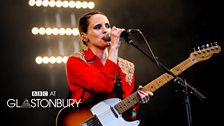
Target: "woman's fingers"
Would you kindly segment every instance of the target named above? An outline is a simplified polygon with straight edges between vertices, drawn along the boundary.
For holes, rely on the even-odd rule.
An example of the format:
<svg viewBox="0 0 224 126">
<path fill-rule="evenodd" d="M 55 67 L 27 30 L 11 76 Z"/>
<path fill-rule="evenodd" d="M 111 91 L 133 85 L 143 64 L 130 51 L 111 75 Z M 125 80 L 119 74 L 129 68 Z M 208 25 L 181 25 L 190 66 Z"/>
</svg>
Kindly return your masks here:
<svg viewBox="0 0 224 126">
<path fill-rule="evenodd" d="M 137 91 L 139 96 L 140 96 L 141 101 L 139 102 L 144 103 L 146 103 L 150 101 L 150 97 L 154 95 L 152 94 L 154 93 L 147 91 L 142 90 L 144 89 L 141 85 L 138 87 L 138 91 Z"/>
</svg>

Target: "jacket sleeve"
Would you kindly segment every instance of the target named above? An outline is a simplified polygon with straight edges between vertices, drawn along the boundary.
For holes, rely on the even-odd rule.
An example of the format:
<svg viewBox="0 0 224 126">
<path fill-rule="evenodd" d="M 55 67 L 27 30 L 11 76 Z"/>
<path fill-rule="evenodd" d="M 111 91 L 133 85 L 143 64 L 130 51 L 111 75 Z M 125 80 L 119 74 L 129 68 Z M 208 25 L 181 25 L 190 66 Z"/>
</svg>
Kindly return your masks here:
<svg viewBox="0 0 224 126">
<path fill-rule="evenodd" d="M 95 93 L 100 93 L 98 92 L 105 93 L 112 92 L 116 78 L 117 73 L 118 75 L 119 69 L 118 65 L 109 60 L 107 60 L 103 69 L 99 70 L 91 67 L 89 64 L 82 60 L 76 57 L 69 57 L 69 58 L 66 64 L 66 70 L 67 78 L 70 88 L 74 88 L 73 85 L 79 86 L 85 89 Z"/>
<path fill-rule="evenodd" d="M 135 77 L 136 76 L 132 75 L 131 80 L 131 82 L 127 82 L 125 78 L 126 78 L 127 75 L 122 75 L 124 76 L 123 79 L 125 79 L 121 81 L 123 82 L 122 85 L 123 96 L 122 94 L 123 98 L 129 97 L 128 96 L 132 93 L 133 93 L 135 81 Z"/>
<path fill-rule="evenodd" d="M 128 97 L 133 91 L 134 90 L 135 78 L 134 73 L 135 69 L 135 65 L 131 62 L 127 60 L 120 58 L 118 58 L 118 64 L 121 69 L 120 69 L 121 71 L 119 72 L 123 74 L 121 74 L 122 76 L 122 86 L 123 96 L 122 94 L 123 98 L 124 98 Z"/>
</svg>

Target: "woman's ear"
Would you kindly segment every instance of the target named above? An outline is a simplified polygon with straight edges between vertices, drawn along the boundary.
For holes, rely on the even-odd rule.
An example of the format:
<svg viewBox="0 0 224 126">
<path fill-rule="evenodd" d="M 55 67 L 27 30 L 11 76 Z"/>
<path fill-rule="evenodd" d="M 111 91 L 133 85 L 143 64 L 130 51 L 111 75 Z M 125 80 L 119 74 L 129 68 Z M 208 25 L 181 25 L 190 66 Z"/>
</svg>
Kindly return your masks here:
<svg viewBox="0 0 224 126">
<path fill-rule="evenodd" d="M 86 42 L 88 42 L 88 38 L 86 33 L 83 32 L 79 35 L 81 35 L 81 41 Z"/>
</svg>

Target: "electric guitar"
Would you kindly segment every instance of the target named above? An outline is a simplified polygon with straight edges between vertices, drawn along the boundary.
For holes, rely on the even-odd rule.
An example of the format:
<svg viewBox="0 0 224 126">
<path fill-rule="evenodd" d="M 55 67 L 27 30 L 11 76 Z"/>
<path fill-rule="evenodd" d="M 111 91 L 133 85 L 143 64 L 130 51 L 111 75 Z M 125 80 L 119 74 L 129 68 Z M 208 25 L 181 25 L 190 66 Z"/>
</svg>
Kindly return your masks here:
<svg viewBox="0 0 224 126">
<path fill-rule="evenodd" d="M 65 107 L 61 109 L 60 110 L 57 115 L 56 120 L 56 126 L 137 126 L 141 123 L 140 122 L 139 120 L 131 121 L 127 121 L 122 118 L 122 113 L 123 113 L 130 108 L 137 104 L 140 100 L 139 96 L 138 96 L 137 92 L 135 92 L 128 97 L 122 100 L 118 98 L 113 98 L 107 99 L 98 103 L 93 106 L 81 103 L 79 107 L 73 108 L 75 107 Z M 216 43 L 213 45 L 207 45 L 203 47 L 203 49 L 190 53 L 190 57 L 185 60 L 170 70 L 170 71 L 176 75 L 178 75 L 196 63 L 202 61 L 209 59 L 214 53 L 218 53 L 221 51 L 221 47 Z M 151 91 L 149 92 L 153 92 L 155 91 L 174 78 L 173 76 L 167 73 L 165 73 L 160 76 L 146 85 L 144 86 L 144 90 Z"/>
</svg>

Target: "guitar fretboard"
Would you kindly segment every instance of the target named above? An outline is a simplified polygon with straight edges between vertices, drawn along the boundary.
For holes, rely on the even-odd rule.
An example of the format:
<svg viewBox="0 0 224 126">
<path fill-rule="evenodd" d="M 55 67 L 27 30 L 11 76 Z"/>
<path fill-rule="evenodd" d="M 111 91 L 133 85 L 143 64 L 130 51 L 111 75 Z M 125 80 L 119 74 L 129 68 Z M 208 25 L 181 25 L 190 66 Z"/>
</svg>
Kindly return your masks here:
<svg viewBox="0 0 224 126">
<path fill-rule="evenodd" d="M 140 101 L 140 99 L 137 93 L 138 92 L 135 92 L 128 97 L 124 99 L 120 102 L 115 105 L 115 107 L 117 110 L 119 114 L 121 114 L 136 104 Z M 144 86 L 144 90 L 152 92 L 156 91 L 158 89 L 168 82 L 174 78 L 173 76 L 167 73 L 165 73 L 163 74 L 151 82 Z M 194 64 L 194 59 L 191 59 L 189 58 L 187 59 L 176 66 L 170 70 L 174 75 L 178 75 L 182 73 L 184 71 L 190 67 Z"/>
</svg>

